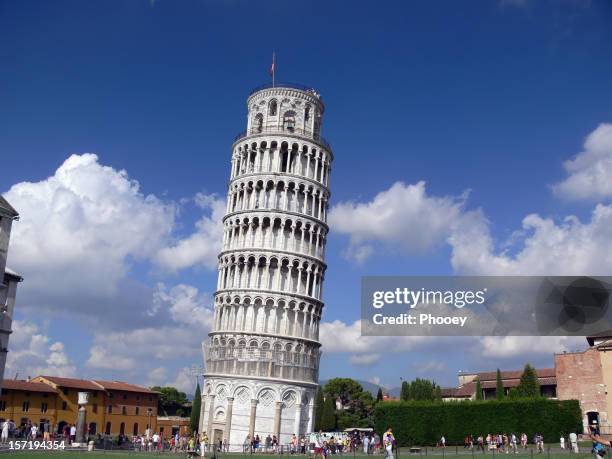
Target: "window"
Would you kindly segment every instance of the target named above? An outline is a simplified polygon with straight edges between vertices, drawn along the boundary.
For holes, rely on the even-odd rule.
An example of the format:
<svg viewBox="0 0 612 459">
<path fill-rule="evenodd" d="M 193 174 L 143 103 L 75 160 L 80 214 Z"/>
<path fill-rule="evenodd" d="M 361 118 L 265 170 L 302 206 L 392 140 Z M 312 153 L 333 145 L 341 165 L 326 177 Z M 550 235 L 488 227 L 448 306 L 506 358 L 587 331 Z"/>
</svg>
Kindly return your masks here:
<svg viewBox="0 0 612 459">
<path fill-rule="evenodd" d="M 22 405 L 22 411 L 24 412 L 28 412 L 29 410 L 29 401 L 24 401 Z"/>
<path fill-rule="evenodd" d="M 42 413 L 46 413 L 48 409 L 48 404 L 45 402 L 44 401 L 41 405 L 41 411 Z"/>
<path fill-rule="evenodd" d="M 305 121 L 309 121 L 310 117 L 310 106 L 306 106 L 304 117 Z"/>
<path fill-rule="evenodd" d="M 105 432 L 106 435 L 110 435 L 111 433 L 111 422 L 107 422 Z"/>
<path fill-rule="evenodd" d="M 153 398 L 150 394 L 149 399 L 149 401 L 153 401 Z"/>
<path fill-rule="evenodd" d="M 67 394 L 68 396 L 69 392 L 68 388 L 63 388 L 62 391 L 66 396 Z"/>
<path fill-rule="evenodd" d="M 110 398 L 113 398 L 114 396 L 114 395 L 112 392 L 108 394 L 109 399 Z"/>
<path fill-rule="evenodd" d="M 136 397 L 136 401 L 140 401 L 140 397 L 141 399 L 140 395 L 137 395 Z"/>
<path fill-rule="evenodd" d="M 276 100 L 272 100 L 270 103 L 269 108 L 269 116 L 276 116 L 277 114 L 277 104 Z"/>
<path fill-rule="evenodd" d="M 112 405 L 108 405 L 108 413 L 111 414 L 112 414 L 112 407 L 113 409 Z"/>
<path fill-rule="evenodd" d="M 3 400 L 1 401 L 0 402 L 0 411 L 5 411 L 6 409 L 6 402 L 7 401 Z"/>
<path fill-rule="evenodd" d="M 68 402 L 64 401 L 62 403 L 62 410 L 67 410 L 67 403 Z"/>
<path fill-rule="evenodd" d="M 98 411 L 98 406 L 97 404 L 93 404 L 92 407 L 92 411 L 93 413 L 97 413 Z"/>
<path fill-rule="evenodd" d="M 140 413 L 140 411 L 139 407 L 135 407 L 135 415 L 139 415 Z"/>
<path fill-rule="evenodd" d="M 126 406 L 122 406 L 122 415 L 127 415 L 127 410 Z"/>
</svg>

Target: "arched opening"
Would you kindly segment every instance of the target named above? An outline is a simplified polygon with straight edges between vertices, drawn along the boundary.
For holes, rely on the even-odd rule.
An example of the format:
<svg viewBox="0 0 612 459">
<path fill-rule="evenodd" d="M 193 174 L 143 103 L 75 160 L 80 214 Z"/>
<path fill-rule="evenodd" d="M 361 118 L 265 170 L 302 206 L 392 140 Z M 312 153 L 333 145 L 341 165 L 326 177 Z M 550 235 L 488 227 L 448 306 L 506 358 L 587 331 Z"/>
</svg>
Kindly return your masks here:
<svg viewBox="0 0 612 459">
<path fill-rule="evenodd" d="M 595 411 L 590 411 L 592 412 L 587 412 L 587 421 L 589 426 L 591 426 L 595 425 L 599 428 L 599 413 Z"/>
<path fill-rule="evenodd" d="M 125 435 L 125 422 L 122 422 L 120 425 L 120 435 Z"/>
<path fill-rule="evenodd" d="M 136 436 L 139 434 L 139 427 L 138 423 L 134 423 L 133 430 L 133 435 Z"/>
<path fill-rule="evenodd" d="M 269 109 L 268 114 L 270 116 L 276 116 L 277 114 L 277 106 L 278 108 L 277 102 L 276 100 L 272 100 L 269 105 Z"/>
<path fill-rule="evenodd" d="M 107 422 L 106 425 L 105 433 L 106 435 L 110 435 L 111 433 L 111 422 Z"/>
<path fill-rule="evenodd" d="M 97 426 L 96 422 L 91 422 L 90 424 L 89 422 L 89 427 L 88 431 L 89 435 L 95 435 L 97 432 Z"/>
<path fill-rule="evenodd" d="M 295 120 L 296 116 L 295 112 L 290 110 L 290 111 L 285 112 L 284 116 L 283 117 L 283 129 L 287 130 L 292 133 L 295 129 Z"/>
<path fill-rule="evenodd" d="M 255 124 L 254 128 L 257 133 L 261 133 L 263 130 L 263 115 L 264 114 L 258 113 L 255 118 Z"/>
</svg>

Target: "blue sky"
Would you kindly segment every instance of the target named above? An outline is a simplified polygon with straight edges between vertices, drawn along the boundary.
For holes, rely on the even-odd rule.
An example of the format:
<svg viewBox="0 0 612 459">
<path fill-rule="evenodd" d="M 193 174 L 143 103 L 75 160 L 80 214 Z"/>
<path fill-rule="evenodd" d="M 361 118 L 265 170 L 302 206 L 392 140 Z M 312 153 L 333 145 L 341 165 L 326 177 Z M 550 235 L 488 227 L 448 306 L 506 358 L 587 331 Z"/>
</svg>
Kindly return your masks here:
<svg viewBox="0 0 612 459">
<path fill-rule="evenodd" d="M 3 162 L 0 189 L 23 214 L 14 231 L 9 264 L 24 274 L 9 370 L 23 374 L 45 370 L 85 376 L 113 377 L 143 383 L 175 383 L 188 388 L 187 368 L 200 361 L 197 342 L 206 336 L 208 295 L 215 289 L 213 207 L 225 197 L 233 137 L 245 127 L 245 99 L 252 88 L 266 82 L 273 48 L 277 54 L 278 80 L 310 84 L 320 91 L 326 104 L 323 132 L 333 147 L 332 197 L 336 218 L 328 244 L 324 345 L 321 378 L 342 374 L 394 385 L 400 378 L 429 377 L 454 385 L 457 371 L 518 367 L 528 360 L 539 365 L 552 365 L 552 352 L 581 345 L 580 340 L 558 339 L 533 347 L 533 341 L 431 339 L 395 342 L 361 340 L 356 351 L 349 346 L 359 314 L 359 282 L 362 275 L 483 273 L 611 273 L 612 261 L 597 254 L 607 250 L 606 218 L 611 191 L 605 186 L 612 146 L 609 133 L 612 65 L 612 4 L 602 0 L 526 0 L 370 2 L 287 2 L 130 0 L 126 1 L 0 2 L 0 152 Z M 194 237 L 212 247 L 178 269 L 162 265 L 157 253 Z M 92 196 L 107 204 L 126 198 L 126 206 L 103 222 L 83 211 Z M 362 231 L 360 216 L 379 208 L 393 209 L 388 220 L 375 219 Z M 127 241 L 120 231 L 133 216 L 147 227 Z M 120 170 L 139 183 L 139 192 L 125 191 Z M 59 176 L 56 172 L 71 155 L 96 154 L 98 158 L 79 156 Z M 179 341 L 174 350 L 159 349 L 165 336 Z M 76 195 L 63 202 L 61 188 L 69 187 Z M 564 169 L 564 162 L 582 154 L 582 160 Z M 47 219 L 68 207 L 68 218 Z M 581 223 L 566 223 L 569 215 L 576 216 Z M 526 226 L 522 219 L 537 213 Z M 199 319 L 185 319 L 195 310 Z"/>
</svg>

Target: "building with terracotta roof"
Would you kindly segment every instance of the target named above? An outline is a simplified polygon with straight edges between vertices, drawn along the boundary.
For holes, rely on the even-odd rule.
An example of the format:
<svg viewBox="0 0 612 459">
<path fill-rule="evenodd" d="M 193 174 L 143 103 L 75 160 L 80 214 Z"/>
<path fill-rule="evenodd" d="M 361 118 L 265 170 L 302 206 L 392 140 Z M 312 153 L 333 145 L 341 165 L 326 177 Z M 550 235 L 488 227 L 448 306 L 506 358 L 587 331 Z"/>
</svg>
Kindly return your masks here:
<svg viewBox="0 0 612 459">
<path fill-rule="evenodd" d="M 472 399 L 476 399 L 476 392 L 477 380 L 480 380 L 483 399 L 496 399 L 497 375 L 496 371 L 471 373 L 459 372 L 459 386 L 455 388 L 446 388 L 442 389 L 442 398 L 447 401 Z M 542 395 L 549 398 L 557 398 L 555 368 L 536 369 L 536 371 Z M 519 385 L 523 370 L 513 370 L 509 371 L 501 371 L 501 377 L 505 395 L 507 395 L 511 389 Z"/>
<path fill-rule="evenodd" d="M 2 392 L 0 396 L 0 420 L 13 419 L 18 425 L 36 424 L 42 429 L 46 427 L 53 433 L 62 433 L 65 426 L 76 423 L 78 411 L 78 392 L 86 392 L 90 394 L 86 410 L 88 432 L 92 435 L 99 434 L 117 435 L 122 434 L 127 436 L 144 434 L 149 425 L 153 431 L 158 431 L 157 421 L 158 393 L 147 388 L 123 382 L 69 378 L 42 375 L 28 381 L 16 380 L 4 380 Z"/>
</svg>

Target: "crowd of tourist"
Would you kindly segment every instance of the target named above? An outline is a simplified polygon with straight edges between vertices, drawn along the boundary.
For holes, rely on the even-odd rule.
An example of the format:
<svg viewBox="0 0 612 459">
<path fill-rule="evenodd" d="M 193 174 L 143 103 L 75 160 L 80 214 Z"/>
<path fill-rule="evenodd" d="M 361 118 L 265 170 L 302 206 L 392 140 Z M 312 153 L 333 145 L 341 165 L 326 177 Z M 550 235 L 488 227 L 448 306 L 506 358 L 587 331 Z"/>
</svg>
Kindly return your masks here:
<svg viewBox="0 0 612 459">
<path fill-rule="evenodd" d="M 11 419 L 0 422 L 0 443 L 6 443 L 11 439 L 26 440 L 30 441 L 39 440 L 47 441 L 51 439 L 64 441 L 66 445 L 72 444 L 76 438 L 76 425 L 72 424 L 65 424 L 56 434 L 51 432 L 50 425 L 48 422 L 38 425 L 31 423 L 31 421 L 18 425 Z"/>
</svg>

